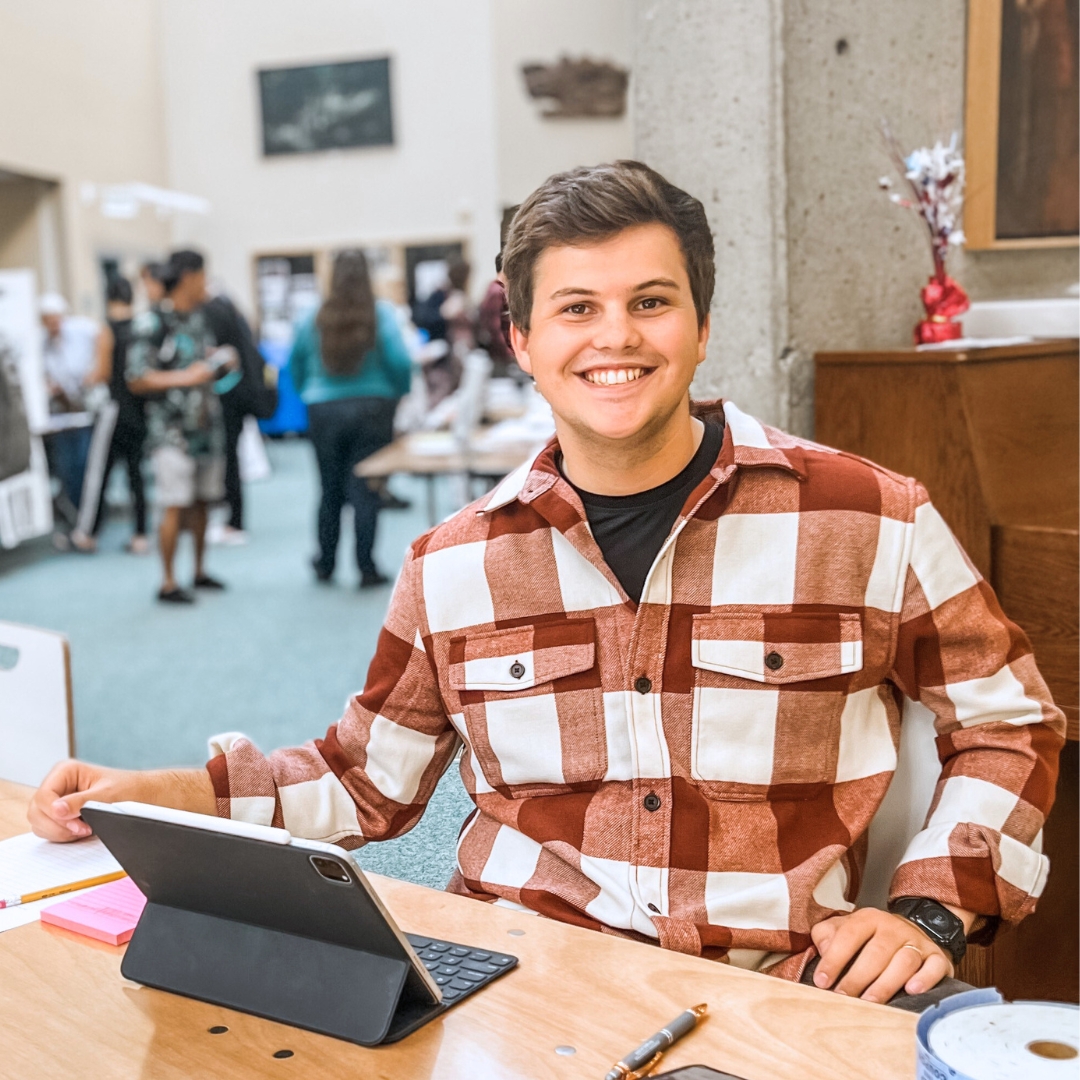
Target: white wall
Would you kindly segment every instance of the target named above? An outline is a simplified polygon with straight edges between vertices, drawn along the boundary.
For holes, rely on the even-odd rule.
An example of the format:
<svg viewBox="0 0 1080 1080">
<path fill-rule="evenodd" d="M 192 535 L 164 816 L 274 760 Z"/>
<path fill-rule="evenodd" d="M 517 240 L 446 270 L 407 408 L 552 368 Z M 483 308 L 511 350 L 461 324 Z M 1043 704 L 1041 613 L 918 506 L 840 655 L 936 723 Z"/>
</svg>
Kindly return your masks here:
<svg viewBox="0 0 1080 1080">
<path fill-rule="evenodd" d="M 520 68 L 529 62 L 556 63 L 562 55 L 615 63 L 627 69 L 632 67 L 633 39 L 633 6 L 625 0 L 494 0 L 494 69 L 497 119 L 499 196 L 504 207 L 519 203 L 550 174 L 569 168 L 630 157 L 633 149 L 632 88 L 628 94 L 628 113 L 620 118 L 542 119 L 543 103 L 528 96 Z"/>
<path fill-rule="evenodd" d="M 171 185 L 209 199 L 213 209 L 207 218 L 191 222 L 178 240 L 195 243 L 210 254 L 211 270 L 250 311 L 252 303 L 251 258 L 257 252 L 389 241 L 464 239 L 477 266 L 490 266 L 497 248 L 500 205 L 496 184 L 490 0 L 459 0 L 455 4 L 401 0 L 392 4 L 373 0 L 228 0 L 161 0 L 161 37 L 166 96 L 165 119 Z M 395 146 L 263 158 L 256 72 L 259 68 L 383 56 L 390 55 Z"/>
<path fill-rule="evenodd" d="M 109 219 L 81 201 L 78 191 L 83 183 L 105 184 L 138 181 L 161 185 L 166 182 L 165 142 L 162 129 L 162 100 L 157 47 L 157 3 L 145 0 L 0 0 L 0 169 L 58 182 L 59 222 L 55 223 L 64 262 L 58 276 L 76 309 L 94 311 L 100 307 L 100 280 L 95 258 L 100 254 L 147 255 L 168 242 L 169 228 L 146 211 L 128 222 Z M 44 252 L 36 269 L 49 277 L 49 252 Z M 49 209 L 42 224 L 51 228 Z"/>
</svg>

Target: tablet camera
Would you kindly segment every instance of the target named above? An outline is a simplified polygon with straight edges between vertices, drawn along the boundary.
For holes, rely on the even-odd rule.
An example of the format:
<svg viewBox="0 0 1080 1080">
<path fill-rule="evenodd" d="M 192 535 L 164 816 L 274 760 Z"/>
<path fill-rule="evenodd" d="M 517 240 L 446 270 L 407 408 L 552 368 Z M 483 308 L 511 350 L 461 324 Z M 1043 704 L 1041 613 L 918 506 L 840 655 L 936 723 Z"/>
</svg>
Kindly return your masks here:
<svg viewBox="0 0 1080 1080">
<path fill-rule="evenodd" d="M 352 880 L 347 871 L 334 859 L 312 855 L 310 861 L 320 876 L 329 881 L 340 884 L 351 884 Z"/>
</svg>

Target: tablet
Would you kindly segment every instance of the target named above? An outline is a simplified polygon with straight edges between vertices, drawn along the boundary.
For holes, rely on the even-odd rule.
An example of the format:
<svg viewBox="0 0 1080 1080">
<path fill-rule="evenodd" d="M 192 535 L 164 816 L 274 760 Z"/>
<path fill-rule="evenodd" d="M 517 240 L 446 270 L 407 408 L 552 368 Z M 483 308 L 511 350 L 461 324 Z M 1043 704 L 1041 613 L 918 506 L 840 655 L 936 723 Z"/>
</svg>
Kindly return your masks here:
<svg viewBox="0 0 1080 1080">
<path fill-rule="evenodd" d="M 293 837 L 286 830 L 131 802 L 108 804 L 89 801 L 81 814 L 148 900 L 121 964 L 122 975 L 133 981 L 370 1046 L 396 1041 L 515 967 L 516 957 L 401 932 L 362 871 L 338 846 Z"/>
</svg>

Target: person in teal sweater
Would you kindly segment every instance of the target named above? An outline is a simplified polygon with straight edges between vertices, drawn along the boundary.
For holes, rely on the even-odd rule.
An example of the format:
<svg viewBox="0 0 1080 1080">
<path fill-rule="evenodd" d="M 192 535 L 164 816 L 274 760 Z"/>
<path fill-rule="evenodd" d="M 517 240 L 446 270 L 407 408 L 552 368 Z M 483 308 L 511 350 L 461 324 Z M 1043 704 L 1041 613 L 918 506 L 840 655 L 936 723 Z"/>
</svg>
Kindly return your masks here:
<svg viewBox="0 0 1080 1080">
<path fill-rule="evenodd" d="M 316 454 L 321 484 L 317 531 L 320 552 L 311 561 L 319 582 L 330 582 L 334 572 L 342 511 L 347 502 L 353 507 L 360 588 L 382 586 L 390 580 L 379 571 L 372 557 L 380 498 L 353 471 L 356 464 L 391 441 L 397 404 L 410 388 L 412 366 L 392 304 L 374 299 L 366 258 L 360 250 L 345 250 L 336 257 L 329 295 L 316 313 L 298 326 L 288 365 L 293 382 L 308 409 L 309 435 Z"/>
</svg>

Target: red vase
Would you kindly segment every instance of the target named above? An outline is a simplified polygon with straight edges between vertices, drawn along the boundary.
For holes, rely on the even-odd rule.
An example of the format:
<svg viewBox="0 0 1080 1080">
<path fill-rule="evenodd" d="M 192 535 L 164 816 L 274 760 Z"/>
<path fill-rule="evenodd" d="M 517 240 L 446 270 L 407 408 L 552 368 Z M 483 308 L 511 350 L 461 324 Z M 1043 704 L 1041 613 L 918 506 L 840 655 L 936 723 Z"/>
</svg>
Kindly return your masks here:
<svg viewBox="0 0 1080 1080">
<path fill-rule="evenodd" d="M 953 320 L 968 309 L 970 305 L 969 298 L 963 289 L 947 275 L 932 275 L 921 291 L 921 297 L 928 317 L 918 323 L 913 333 L 916 345 L 959 339 L 962 333 L 961 325 Z"/>
</svg>

